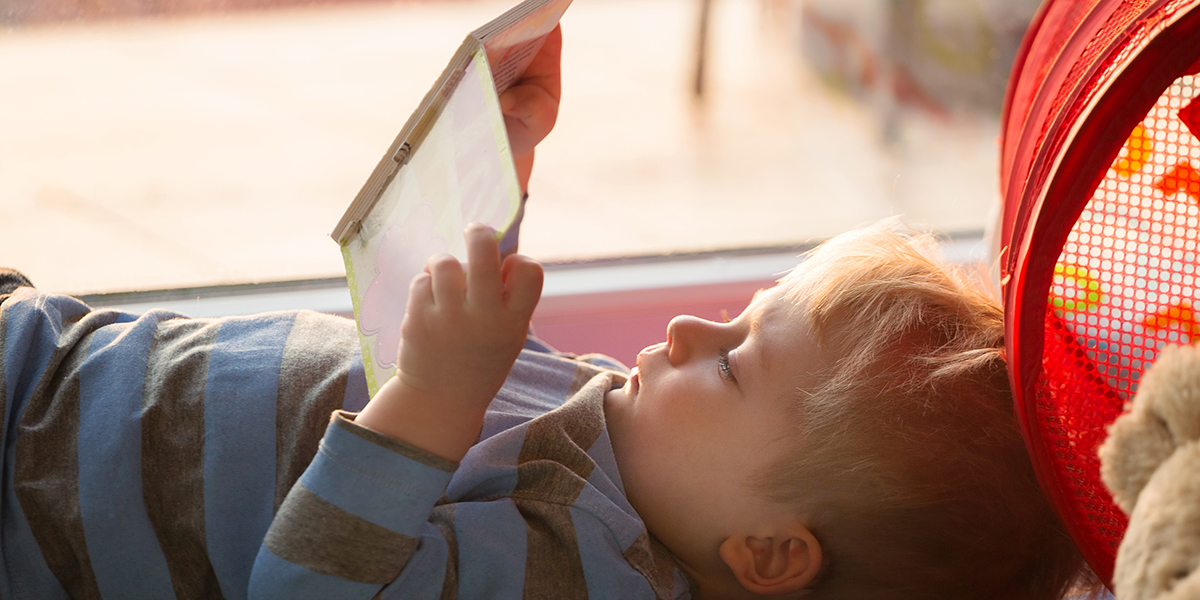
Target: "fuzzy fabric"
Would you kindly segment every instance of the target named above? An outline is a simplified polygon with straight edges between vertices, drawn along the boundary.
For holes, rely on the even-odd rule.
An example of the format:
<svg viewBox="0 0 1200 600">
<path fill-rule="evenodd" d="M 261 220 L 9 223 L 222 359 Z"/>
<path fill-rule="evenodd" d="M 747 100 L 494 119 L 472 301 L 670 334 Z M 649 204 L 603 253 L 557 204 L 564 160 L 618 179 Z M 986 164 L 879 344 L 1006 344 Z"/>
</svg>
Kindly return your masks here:
<svg viewBox="0 0 1200 600">
<path fill-rule="evenodd" d="M 1108 438 L 1099 451 L 1102 463 L 1101 475 L 1117 504 L 1130 518 L 1129 526 L 1118 550 L 1113 583 L 1117 600 L 1167 600 L 1200 599 L 1200 499 L 1200 349 L 1190 346 L 1164 348 L 1153 366 L 1143 376 L 1138 392 L 1127 411 L 1112 424 Z"/>
</svg>

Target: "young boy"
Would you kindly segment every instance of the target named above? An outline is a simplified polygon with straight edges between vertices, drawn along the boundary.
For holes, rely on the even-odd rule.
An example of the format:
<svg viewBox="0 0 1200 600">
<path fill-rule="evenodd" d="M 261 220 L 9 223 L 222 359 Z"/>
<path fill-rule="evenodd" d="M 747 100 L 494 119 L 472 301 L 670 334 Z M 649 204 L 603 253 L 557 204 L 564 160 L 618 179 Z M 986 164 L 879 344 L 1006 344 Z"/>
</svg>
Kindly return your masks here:
<svg viewBox="0 0 1200 600">
<path fill-rule="evenodd" d="M 820 248 L 731 322 L 717 323 L 684 316 L 671 320 L 664 343 L 645 349 L 628 376 L 598 357 L 563 357 L 525 335 L 543 280 L 538 263 L 515 253 L 503 259 L 491 230 L 468 227 L 469 265 L 438 256 L 412 284 L 397 375 L 367 402 L 352 322 L 310 313 L 276 313 L 247 318 L 194 320 L 155 310 L 142 316 L 91 310 L 77 301 L 23 287 L 0 299 L 3 490 L 0 500 L 0 598 L 446 598 L 450 597 L 605 598 L 1057 598 L 1079 570 L 1080 560 L 1037 486 L 1011 412 L 999 307 L 922 254 L 920 242 L 879 227 L 838 237 Z M 549 130 L 558 98 L 556 36 L 521 91 L 503 101 L 526 182 L 534 145 Z"/>
</svg>

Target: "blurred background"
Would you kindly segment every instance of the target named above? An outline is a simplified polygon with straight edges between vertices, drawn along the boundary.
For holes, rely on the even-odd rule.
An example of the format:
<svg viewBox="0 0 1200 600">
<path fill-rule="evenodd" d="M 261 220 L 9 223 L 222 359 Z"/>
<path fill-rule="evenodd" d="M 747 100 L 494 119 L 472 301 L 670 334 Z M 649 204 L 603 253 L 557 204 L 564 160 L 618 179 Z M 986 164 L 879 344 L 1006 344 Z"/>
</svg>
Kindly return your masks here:
<svg viewBox="0 0 1200 600">
<path fill-rule="evenodd" d="M 340 277 L 345 271 L 329 232 L 465 35 L 507 9 L 515 0 L 0 0 L 0 264 L 24 270 L 42 289 L 73 293 L 117 292 Z M 563 99 L 557 128 L 539 148 L 521 250 L 549 263 L 800 246 L 891 215 L 948 234 L 982 236 L 997 211 L 998 123 L 1006 79 L 1022 35 L 1038 6 L 1034 0 L 576 0 L 564 18 Z"/>
</svg>

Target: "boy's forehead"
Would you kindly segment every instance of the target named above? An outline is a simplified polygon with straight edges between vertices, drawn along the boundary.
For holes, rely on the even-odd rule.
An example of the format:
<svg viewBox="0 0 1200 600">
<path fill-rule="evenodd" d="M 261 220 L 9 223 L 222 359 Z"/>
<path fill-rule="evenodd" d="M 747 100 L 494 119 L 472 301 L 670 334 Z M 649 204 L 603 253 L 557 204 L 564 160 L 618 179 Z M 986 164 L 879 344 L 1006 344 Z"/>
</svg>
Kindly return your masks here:
<svg viewBox="0 0 1200 600">
<path fill-rule="evenodd" d="M 772 289 L 777 291 L 775 287 L 769 288 L 761 288 L 755 291 L 744 313 L 755 321 L 760 316 L 763 310 L 774 304 L 774 300 L 773 296 L 777 296 L 777 294 L 771 294 Z"/>
<path fill-rule="evenodd" d="M 793 316 L 802 303 L 802 296 L 797 289 L 797 283 L 792 277 L 780 279 L 774 286 L 757 290 L 753 295 L 749 307 L 754 308 L 787 308 L 786 313 Z"/>
<path fill-rule="evenodd" d="M 775 286 L 758 290 L 754 295 L 749 305 L 743 313 L 748 324 L 751 332 L 761 334 L 764 330 L 781 331 L 804 327 L 801 309 L 794 294 L 790 293 L 786 286 L 782 283 Z"/>
<path fill-rule="evenodd" d="M 782 281 L 775 286 L 757 291 L 746 312 L 752 334 L 760 339 L 754 346 L 755 355 L 762 364 L 764 373 L 785 378 L 788 384 L 806 387 L 813 384 L 813 380 L 797 381 L 795 377 L 810 377 L 816 372 L 828 366 L 828 359 L 816 343 L 804 312 L 803 301 L 791 288 L 789 284 Z M 774 369 L 771 365 L 785 365 L 791 368 Z"/>
</svg>

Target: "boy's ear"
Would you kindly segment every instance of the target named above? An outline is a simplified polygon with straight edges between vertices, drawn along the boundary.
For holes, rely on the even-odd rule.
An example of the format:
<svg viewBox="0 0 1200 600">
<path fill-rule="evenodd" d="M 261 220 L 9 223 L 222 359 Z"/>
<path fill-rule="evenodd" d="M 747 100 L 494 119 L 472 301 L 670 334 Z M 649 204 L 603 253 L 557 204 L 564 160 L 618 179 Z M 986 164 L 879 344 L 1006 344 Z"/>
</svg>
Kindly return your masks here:
<svg viewBox="0 0 1200 600">
<path fill-rule="evenodd" d="M 758 537 L 746 535 L 737 535 L 727 538 L 719 547 L 720 556 L 745 590 L 758 595 L 775 595 L 795 592 L 807 587 L 815 578 L 821 569 L 822 555 L 820 544 L 812 533 L 800 523 L 794 522 L 788 528 L 779 530 L 773 537 Z"/>
</svg>

